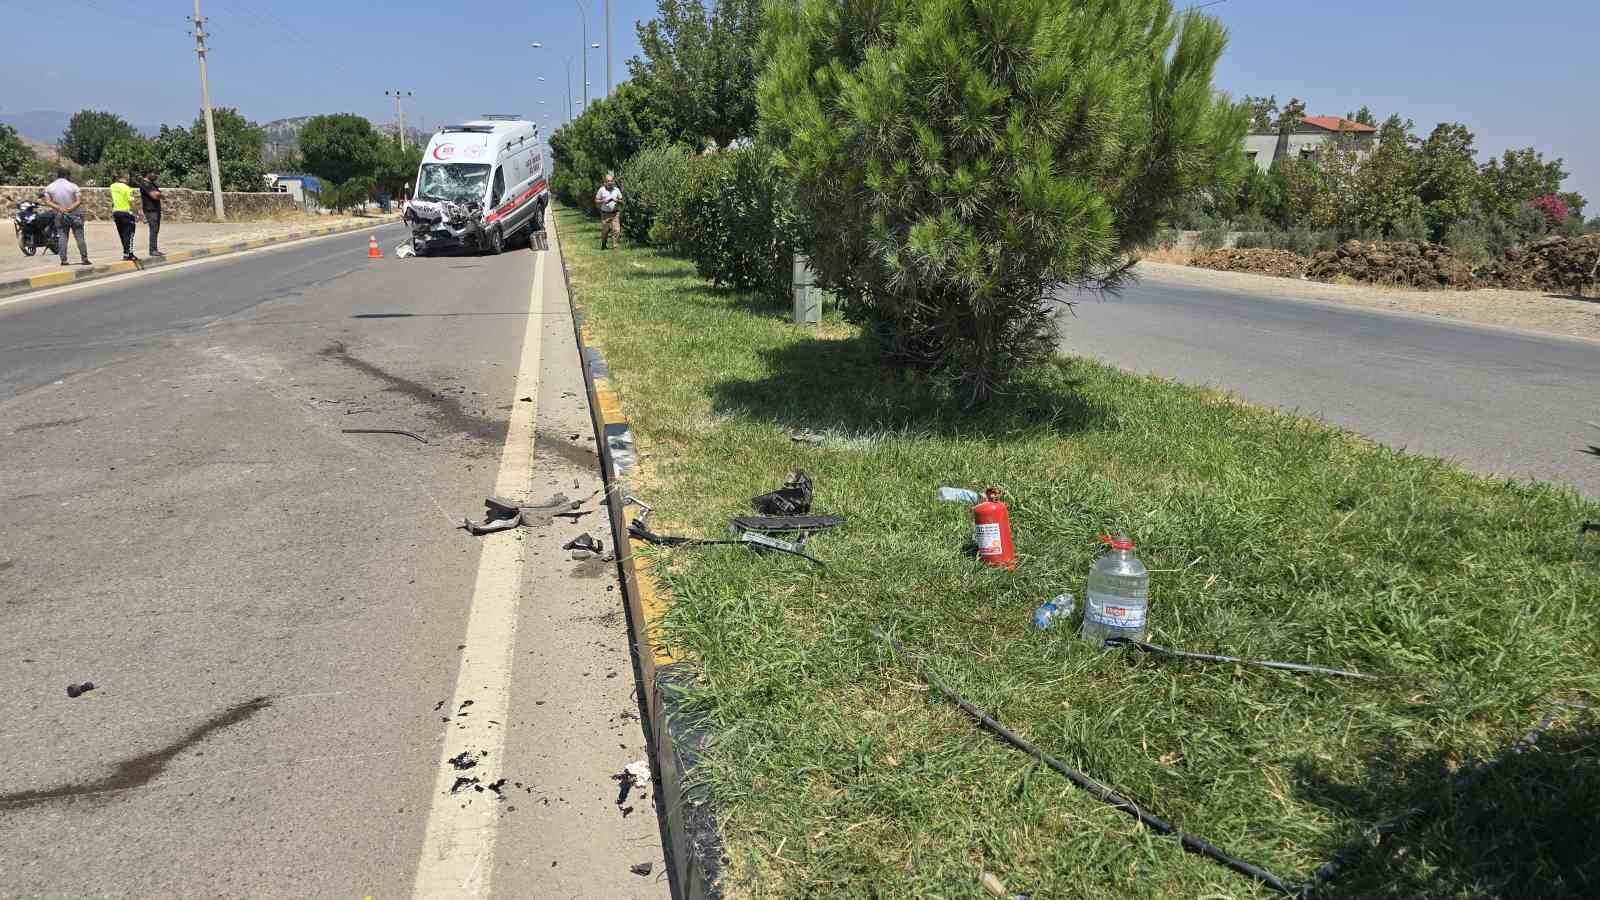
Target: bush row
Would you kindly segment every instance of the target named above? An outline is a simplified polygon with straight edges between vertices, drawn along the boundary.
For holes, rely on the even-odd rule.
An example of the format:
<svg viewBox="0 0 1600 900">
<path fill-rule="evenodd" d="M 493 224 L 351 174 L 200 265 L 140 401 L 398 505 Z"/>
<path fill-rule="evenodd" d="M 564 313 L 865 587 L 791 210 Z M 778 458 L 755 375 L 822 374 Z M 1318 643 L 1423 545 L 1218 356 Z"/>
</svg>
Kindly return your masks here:
<svg viewBox="0 0 1600 900">
<path fill-rule="evenodd" d="M 619 178 L 625 198 L 622 227 L 631 239 L 670 248 L 694 261 L 698 273 L 716 285 L 751 291 L 774 300 L 786 296 L 790 287 L 792 255 L 799 238 L 782 179 L 777 175 L 769 152 L 753 146 L 696 155 L 679 146 L 654 146 L 638 152 L 623 164 Z"/>
</svg>

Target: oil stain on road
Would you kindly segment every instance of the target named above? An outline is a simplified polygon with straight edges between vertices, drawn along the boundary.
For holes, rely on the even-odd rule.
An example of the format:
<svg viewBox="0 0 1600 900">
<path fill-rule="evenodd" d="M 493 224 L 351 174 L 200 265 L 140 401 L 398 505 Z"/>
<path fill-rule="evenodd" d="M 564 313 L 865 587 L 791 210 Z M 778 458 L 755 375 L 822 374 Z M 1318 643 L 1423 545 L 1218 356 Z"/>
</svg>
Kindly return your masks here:
<svg viewBox="0 0 1600 900">
<path fill-rule="evenodd" d="M 91 796 L 134 789 L 148 784 L 158 776 L 174 758 L 208 738 L 212 734 L 244 721 L 272 705 L 269 697 L 258 697 L 231 706 L 198 725 L 166 747 L 119 762 L 110 776 L 91 782 L 81 782 L 39 790 L 0 794 L 0 811 L 22 809 L 59 801 L 70 802 Z"/>
</svg>

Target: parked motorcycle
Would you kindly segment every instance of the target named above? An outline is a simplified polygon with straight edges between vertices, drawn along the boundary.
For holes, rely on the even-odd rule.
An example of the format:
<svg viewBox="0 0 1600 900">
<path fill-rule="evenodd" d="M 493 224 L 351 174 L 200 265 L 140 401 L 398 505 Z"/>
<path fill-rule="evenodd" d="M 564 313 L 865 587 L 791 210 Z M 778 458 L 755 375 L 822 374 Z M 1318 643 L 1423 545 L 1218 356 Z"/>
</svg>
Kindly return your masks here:
<svg viewBox="0 0 1600 900">
<path fill-rule="evenodd" d="M 19 246 L 23 254 L 31 257 L 42 247 L 49 251 L 55 244 L 55 220 L 56 214 L 53 210 L 32 201 L 24 200 L 19 202 L 13 218 Z"/>
</svg>

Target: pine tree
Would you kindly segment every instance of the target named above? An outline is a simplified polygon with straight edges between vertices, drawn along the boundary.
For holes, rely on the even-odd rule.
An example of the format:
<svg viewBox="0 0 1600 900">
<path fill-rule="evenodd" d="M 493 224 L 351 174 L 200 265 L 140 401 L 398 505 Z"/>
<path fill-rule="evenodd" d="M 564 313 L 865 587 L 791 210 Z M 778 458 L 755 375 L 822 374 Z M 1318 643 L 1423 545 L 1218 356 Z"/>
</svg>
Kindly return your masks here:
<svg viewBox="0 0 1600 900">
<path fill-rule="evenodd" d="M 893 361 L 956 374 L 973 402 L 986 398 L 1020 367 L 1053 351 L 1053 298 L 1064 286 L 1115 287 L 1126 277 L 1130 251 L 1148 240 L 1175 201 L 1244 174 L 1241 139 L 1251 116 L 1214 89 L 1211 78 L 1227 37 L 1217 20 L 1195 12 L 1177 14 L 1169 0 L 801 0 L 768 7 L 767 67 L 758 92 L 761 130 L 794 182 L 798 211 L 811 228 L 813 261 L 821 284 L 839 293 L 852 317 L 871 323 Z"/>
</svg>

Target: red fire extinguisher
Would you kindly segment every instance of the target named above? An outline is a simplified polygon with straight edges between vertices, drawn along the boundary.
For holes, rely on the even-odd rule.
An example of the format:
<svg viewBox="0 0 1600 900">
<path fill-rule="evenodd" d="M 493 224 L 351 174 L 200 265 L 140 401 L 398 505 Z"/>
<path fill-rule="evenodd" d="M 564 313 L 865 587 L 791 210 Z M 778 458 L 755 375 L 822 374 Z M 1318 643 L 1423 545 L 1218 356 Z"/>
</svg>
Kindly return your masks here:
<svg viewBox="0 0 1600 900">
<path fill-rule="evenodd" d="M 1000 490 L 995 487 L 988 487 L 984 492 L 985 500 L 974 507 L 975 539 L 980 560 L 988 565 L 1015 568 L 1012 536 L 1007 506 L 1000 500 Z"/>
</svg>

